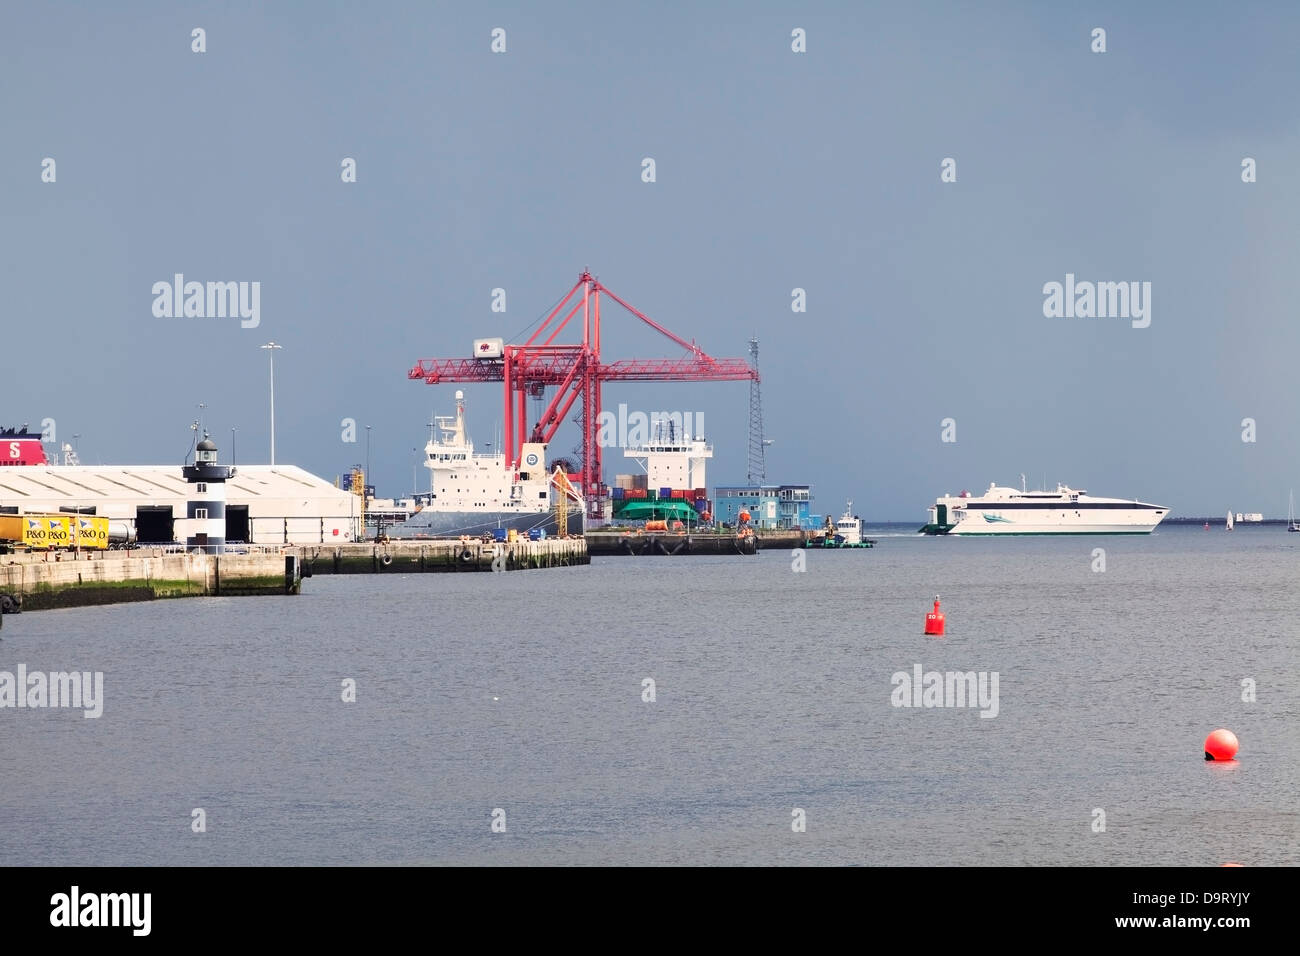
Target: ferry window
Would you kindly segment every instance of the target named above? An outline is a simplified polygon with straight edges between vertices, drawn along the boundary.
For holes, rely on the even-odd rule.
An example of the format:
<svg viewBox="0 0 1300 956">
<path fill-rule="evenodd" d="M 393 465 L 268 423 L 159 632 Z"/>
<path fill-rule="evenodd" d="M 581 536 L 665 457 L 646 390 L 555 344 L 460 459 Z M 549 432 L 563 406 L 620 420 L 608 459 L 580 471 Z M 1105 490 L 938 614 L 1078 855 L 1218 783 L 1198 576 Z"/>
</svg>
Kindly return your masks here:
<svg viewBox="0 0 1300 956">
<path fill-rule="evenodd" d="M 207 519 L 208 515 L 208 509 L 204 508 L 200 508 L 195 510 L 195 519 Z"/>
<path fill-rule="evenodd" d="M 201 482 L 196 483 L 196 493 L 203 494 L 207 492 L 207 483 Z"/>
</svg>

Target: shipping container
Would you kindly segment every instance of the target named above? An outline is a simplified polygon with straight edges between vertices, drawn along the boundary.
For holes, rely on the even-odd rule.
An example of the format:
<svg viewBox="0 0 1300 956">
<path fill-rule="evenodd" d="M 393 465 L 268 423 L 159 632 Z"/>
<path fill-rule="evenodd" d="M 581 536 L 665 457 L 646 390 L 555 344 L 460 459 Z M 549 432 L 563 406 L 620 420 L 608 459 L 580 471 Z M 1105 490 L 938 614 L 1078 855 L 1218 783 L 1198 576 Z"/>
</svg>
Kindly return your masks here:
<svg viewBox="0 0 1300 956">
<path fill-rule="evenodd" d="M 493 537 L 496 542 L 506 542 L 507 529 L 501 528 L 493 529 Z"/>
<path fill-rule="evenodd" d="M 483 339 L 475 339 L 473 345 L 473 358 L 480 360 L 491 360 L 502 359 L 504 352 L 504 340 L 500 338 L 487 338 Z"/>
<path fill-rule="evenodd" d="M 528 533 L 529 539 L 533 541 L 542 540 L 545 538 L 545 528 L 531 528 Z"/>
<path fill-rule="evenodd" d="M 62 516 L 39 514 L 26 514 L 22 515 L 0 515 L 0 539 L 35 549 L 63 548 L 69 546 L 70 540 L 68 519 Z"/>
<path fill-rule="evenodd" d="M 507 540 L 512 543 L 517 541 L 519 536 L 518 533 L 518 529 L 514 528 L 510 528 L 508 531 L 508 535 Z"/>
<path fill-rule="evenodd" d="M 672 497 L 672 491 L 671 487 L 665 487 L 659 489 L 659 497 L 662 499 L 667 499 Z"/>
<path fill-rule="evenodd" d="M 109 542 L 109 520 L 105 517 L 100 517 L 84 515 L 69 516 L 68 521 L 75 523 L 77 530 L 76 546 L 81 548 L 98 549 L 107 549 Z"/>
<path fill-rule="evenodd" d="M 639 489 L 648 489 L 648 474 L 641 473 L 633 475 L 633 487 Z"/>
<path fill-rule="evenodd" d="M 623 487 L 616 487 L 612 489 L 612 498 L 615 500 L 624 500 L 626 493 L 626 489 Z"/>
</svg>

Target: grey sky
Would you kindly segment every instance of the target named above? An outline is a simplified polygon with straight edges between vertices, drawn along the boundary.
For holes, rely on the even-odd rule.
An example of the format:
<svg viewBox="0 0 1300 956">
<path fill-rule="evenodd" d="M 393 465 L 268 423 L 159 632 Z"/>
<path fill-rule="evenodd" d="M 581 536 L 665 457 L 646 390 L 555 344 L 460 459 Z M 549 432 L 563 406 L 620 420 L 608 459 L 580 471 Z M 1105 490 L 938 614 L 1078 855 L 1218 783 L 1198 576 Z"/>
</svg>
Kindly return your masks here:
<svg viewBox="0 0 1300 956">
<path fill-rule="evenodd" d="M 567 290 L 585 265 L 629 302 L 716 356 L 743 356 L 751 332 L 761 339 L 770 480 L 813 482 L 819 511 L 838 512 L 847 496 L 867 519 L 921 519 L 936 494 L 1031 478 L 1164 503 L 1182 515 L 1253 509 L 1281 515 L 1300 474 L 1294 383 L 1300 337 L 1295 321 L 1300 9 L 1289 4 L 995 5 L 729 4 L 158 4 L 8 6 L 0 19 L 0 273 L 6 293 L 0 423 L 56 419 L 61 440 L 78 432 L 84 462 L 179 462 L 199 403 L 223 451 L 236 425 L 239 461 L 267 460 L 267 340 L 277 340 L 277 458 L 331 478 L 364 457 L 364 424 L 372 424 L 372 468 L 382 494 L 406 492 L 431 408 L 447 414 L 455 386 L 427 387 L 404 376 L 417 357 L 468 357 L 471 338 L 519 333 Z M 748 391 L 743 384 L 609 385 L 605 406 L 703 412 L 716 452 L 709 483 L 744 479 Z M 261 327 L 243 330 L 236 319 L 154 318 L 151 287 L 181 271 L 192 281 L 261 281 Z M 1152 282 L 1152 322 L 1044 318 L 1042 286 L 1069 273 L 1081 280 Z M 605 360 L 680 354 L 619 309 L 605 311 Z M 467 386 L 474 438 L 491 442 L 502 418 L 500 386 Z M 508 53 L 489 52 L 491 28 L 507 30 Z M 358 183 L 340 182 L 341 158 L 357 159 Z M 507 289 L 508 313 L 490 312 L 491 288 Z M 340 443 L 344 417 L 357 419 L 359 443 Z M 567 455 L 579 439 L 568 426 L 551 451 Z M 957 183 L 940 183 L 942 158 L 957 159 Z M 808 313 L 791 313 L 792 288 L 807 289 Z M 1107 29 L 1107 53 L 1090 52 L 1092 28 Z M 1258 161 L 1258 183 L 1240 181 L 1245 156 Z M 807 30 L 807 54 L 790 52 L 794 27 Z M 42 158 L 57 160 L 57 183 L 41 183 Z M 957 420 L 957 443 L 939 441 L 944 417 Z M 206 29 L 207 53 L 191 53 L 192 28 Z M 1258 442 L 1240 441 L 1244 417 L 1257 420 Z M 657 183 L 640 181 L 645 156 L 656 159 Z"/>
</svg>

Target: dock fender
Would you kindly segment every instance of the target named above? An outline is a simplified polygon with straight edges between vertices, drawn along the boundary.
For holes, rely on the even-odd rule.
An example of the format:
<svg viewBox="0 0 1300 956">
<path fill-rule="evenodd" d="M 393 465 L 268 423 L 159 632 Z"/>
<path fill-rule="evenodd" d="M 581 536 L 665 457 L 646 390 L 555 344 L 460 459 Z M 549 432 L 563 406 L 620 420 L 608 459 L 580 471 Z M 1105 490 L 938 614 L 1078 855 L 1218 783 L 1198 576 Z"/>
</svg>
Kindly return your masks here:
<svg viewBox="0 0 1300 956">
<path fill-rule="evenodd" d="M 393 560 L 391 553 L 386 553 L 381 556 L 380 561 L 383 566 L 388 566 L 392 564 Z"/>
<path fill-rule="evenodd" d="M 467 563 L 473 560 L 474 555 L 469 547 L 465 547 L 460 551 L 459 556 L 460 560 Z"/>
</svg>

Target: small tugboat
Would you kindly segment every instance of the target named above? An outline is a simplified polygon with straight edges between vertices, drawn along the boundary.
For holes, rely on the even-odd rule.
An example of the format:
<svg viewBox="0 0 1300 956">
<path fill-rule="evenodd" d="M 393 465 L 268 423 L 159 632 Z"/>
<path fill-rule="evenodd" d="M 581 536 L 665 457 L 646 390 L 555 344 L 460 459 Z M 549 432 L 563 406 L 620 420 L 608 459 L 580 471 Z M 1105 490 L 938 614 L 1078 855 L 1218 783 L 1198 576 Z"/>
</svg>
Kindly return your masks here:
<svg viewBox="0 0 1300 956">
<path fill-rule="evenodd" d="M 872 548 L 876 543 L 875 539 L 862 538 L 860 519 L 852 514 L 852 502 L 848 501 L 844 515 L 836 522 L 832 523 L 831 518 L 827 517 L 825 527 L 821 533 L 809 537 L 804 544 L 809 548 L 839 549 L 844 548 Z"/>
</svg>

